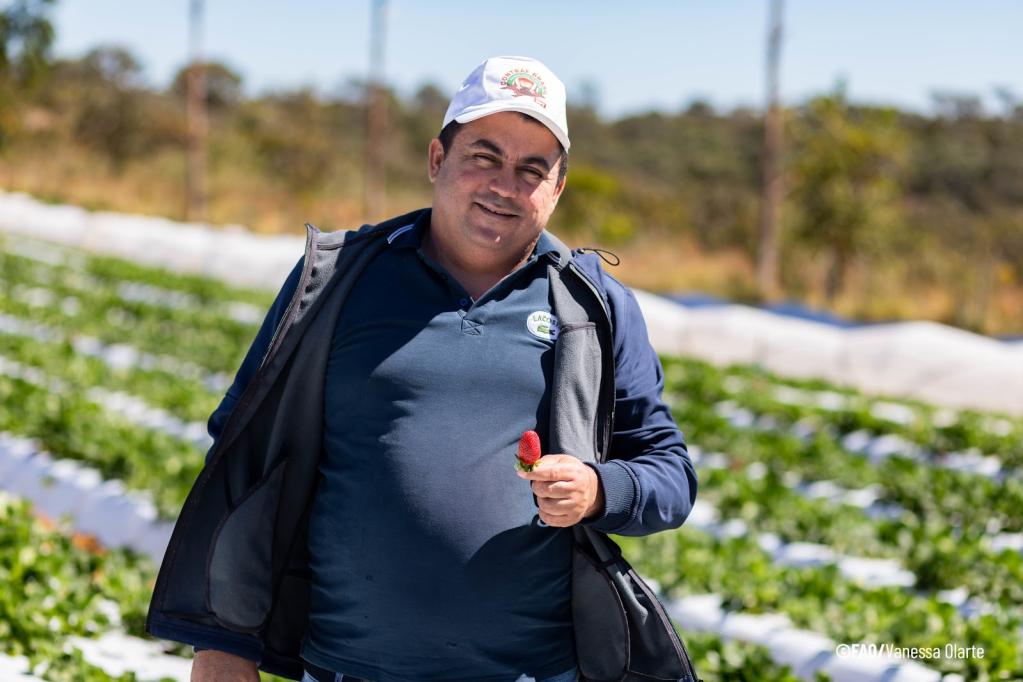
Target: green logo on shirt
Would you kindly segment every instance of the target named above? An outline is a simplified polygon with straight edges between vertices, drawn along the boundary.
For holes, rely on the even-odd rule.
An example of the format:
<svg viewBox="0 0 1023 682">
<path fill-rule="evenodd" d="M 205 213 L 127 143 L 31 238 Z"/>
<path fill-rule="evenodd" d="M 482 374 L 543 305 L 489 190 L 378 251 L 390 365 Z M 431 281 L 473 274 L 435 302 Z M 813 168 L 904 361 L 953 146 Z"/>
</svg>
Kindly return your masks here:
<svg viewBox="0 0 1023 682">
<path fill-rule="evenodd" d="M 554 341 L 558 335 L 559 327 L 557 318 L 549 312 L 541 311 L 537 311 L 532 313 L 527 317 L 526 324 L 528 331 L 539 339 Z"/>
</svg>

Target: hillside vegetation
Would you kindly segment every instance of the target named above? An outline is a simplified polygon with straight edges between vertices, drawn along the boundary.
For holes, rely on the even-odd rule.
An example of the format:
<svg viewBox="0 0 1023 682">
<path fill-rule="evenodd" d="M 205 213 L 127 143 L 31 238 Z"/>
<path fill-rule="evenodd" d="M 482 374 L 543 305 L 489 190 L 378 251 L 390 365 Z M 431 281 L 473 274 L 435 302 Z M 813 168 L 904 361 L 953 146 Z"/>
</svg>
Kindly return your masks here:
<svg viewBox="0 0 1023 682">
<path fill-rule="evenodd" d="M 785 111 L 787 196 L 783 207 L 782 284 L 786 297 L 864 319 L 926 318 L 988 333 L 1023 332 L 1023 109 L 1008 93 L 1001 112 L 985 112 L 973 97 L 936 95 L 933 115 L 850 104 L 840 88 Z M 616 274 L 632 285 L 665 292 L 696 290 L 746 301 L 756 300 L 754 272 L 763 116 L 752 110 L 716 111 L 698 101 L 675 113 L 654 112 L 607 121 L 592 105 L 571 107 L 568 118 L 573 141 L 568 185 L 551 227 L 575 244 L 609 247 L 624 258 Z M 166 90 L 147 85 L 137 58 L 119 47 L 98 47 L 76 60 L 49 60 L 32 75 L 7 58 L 0 88 L 0 187 L 95 209 L 186 217 L 185 150 L 188 137 L 185 110 L 185 69 Z M 329 230 L 355 226 L 369 219 L 361 209 L 367 133 L 366 86 L 353 81 L 329 95 L 301 89 L 245 97 L 241 78 L 224 64 L 207 64 L 209 124 L 207 221 L 217 224 L 242 224 L 261 232 L 300 232 L 307 221 Z M 389 93 L 385 155 L 387 213 L 393 214 L 430 203 L 424 152 L 443 118 L 448 96 L 428 84 L 408 98 Z"/>
</svg>

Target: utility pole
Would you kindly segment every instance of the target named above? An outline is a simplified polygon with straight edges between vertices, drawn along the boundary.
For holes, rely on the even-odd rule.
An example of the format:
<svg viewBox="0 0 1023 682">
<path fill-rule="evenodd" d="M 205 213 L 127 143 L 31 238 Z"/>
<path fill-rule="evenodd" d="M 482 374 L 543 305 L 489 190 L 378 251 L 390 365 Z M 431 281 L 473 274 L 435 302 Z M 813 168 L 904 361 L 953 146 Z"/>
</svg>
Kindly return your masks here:
<svg viewBox="0 0 1023 682">
<path fill-rule="evenodd" d="M 187 96 L 186 111 L 188 136 L 187 141 L 186 189 L 187 195 L 186 215 L 188 220 L 201 221 L 206 219 L 206 193 L 205 188 L 207 131 L 208 127 L 206 107 L 206 81 L 202 50 L 202 25 L 204 0 L 190 0 L 189 40 L 190 44 L 190 65 L 187 71 Z"/>
<path fill-rule="evenodd" d="M 384 85 L 384 61 L 386 29 L 387 0 L 371 0 L 370 60 L 369 81 L 367 92 L 367 140 L 365 149 L 366 155 L 364 165 L 364 214 L 366 222 L 373 222 L 383 216 L 385 200 L 384 177 L 385 154 L 383 149 L 387 126 L 387 100 Z"/>
<path fill-rule="evenodd" d="M 773 301 L 779 297 L 778 269 L 781 202 L 784 195 L 783 170 L 782 166 L 783 146 L 782 112 L 779 101 L 779 67 L 783 30 L 784 0 L 769 0 L 769 16 L 766 73 L 767 95 L 767 109 L 765 117 L 761 200 L 760 204 L 757 273 L 758 290 L 763 301 Z"/>
</svg>

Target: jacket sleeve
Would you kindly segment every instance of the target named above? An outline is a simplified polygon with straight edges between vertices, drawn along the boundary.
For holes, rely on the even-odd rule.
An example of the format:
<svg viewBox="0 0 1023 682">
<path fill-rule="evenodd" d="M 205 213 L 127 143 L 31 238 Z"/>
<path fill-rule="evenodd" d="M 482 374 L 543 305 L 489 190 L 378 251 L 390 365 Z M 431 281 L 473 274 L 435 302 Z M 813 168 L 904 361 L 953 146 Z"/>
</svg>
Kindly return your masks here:
<svg viewBox="0 0 1023 682">
<path fill-rule="evenodd" d="M 234 380 L 219 405 L 209 418 L 207 427 L 213 443 L 206 455 L 207 464 L 229 416 L 257 371 L 264 356 L 269 347 L 275 331 L 280 323 L 297 288 L 304 264 L 304 255 L 299 260 L 286 279 L 275 300 L 271 306 L 257 334 L 235 376 Z"/>
<path fill-rule="evenodd" d="M 605 507 L 602 515 L 581 523 L 603 532 L 632 536 L 640 536 L 681 526 L 691 511 L 697 492 L 697 477 L 683 437 L 662 397 L 664 377 L 660 361 L 650 343 L 642 313 L 632 292 L 602 272 L 614 325 L 616 370 L 615 411 L 612 437 L 607 462 L 588 464 L 596 470 L 604 493 Z"/>
</svg>

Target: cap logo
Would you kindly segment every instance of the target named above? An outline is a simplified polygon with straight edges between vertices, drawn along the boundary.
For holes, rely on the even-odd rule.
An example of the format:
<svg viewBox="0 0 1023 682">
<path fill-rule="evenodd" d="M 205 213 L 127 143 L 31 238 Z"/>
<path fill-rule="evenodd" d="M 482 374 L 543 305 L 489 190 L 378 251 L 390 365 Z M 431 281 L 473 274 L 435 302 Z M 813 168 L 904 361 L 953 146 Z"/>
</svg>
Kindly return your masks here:
<svg viewBox="0 0 1023 682">
<path fill-rule="evenodd" d="M 530 97 L 541 107 L 546 108 L 545 96 L 546 88 L 542 78 L 536 73 L 525 69 L 515 69 L 504 74 L 500 81 L 502 89 L 510 90 L 515 97 Z"/>
</svg>

